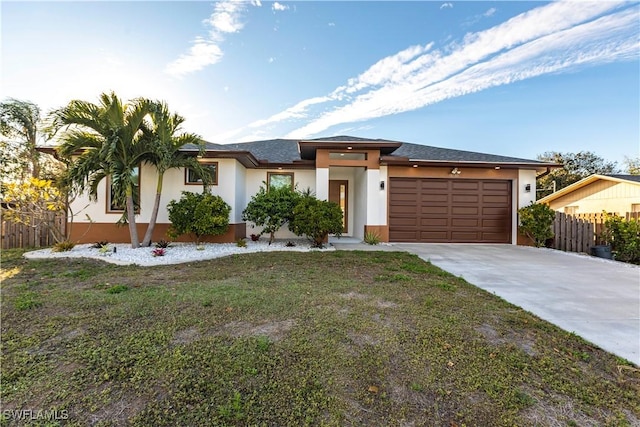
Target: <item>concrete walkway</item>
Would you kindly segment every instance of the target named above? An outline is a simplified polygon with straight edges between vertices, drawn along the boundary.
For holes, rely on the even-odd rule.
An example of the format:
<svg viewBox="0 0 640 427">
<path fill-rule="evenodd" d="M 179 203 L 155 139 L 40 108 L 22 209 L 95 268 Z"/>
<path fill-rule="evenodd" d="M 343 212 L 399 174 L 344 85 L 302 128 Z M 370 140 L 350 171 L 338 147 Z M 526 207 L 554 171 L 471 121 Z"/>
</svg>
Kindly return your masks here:
<svg viewBox="0 0 640 427">
<path fill-rule="evenodd" d="M 385 250 L 398 250 L 410 252 L 431 263 L 548 321 L 591 342 L 612 353 L 640 365 L 640 266 L 605 260 L 584 255 L 545 249 L 510 245 L 456 244 L 424 244 L 396 243 L 391 245 L 373 247 Z M 370 245 L 337 243 L 336 249 L 370 249 Z"/>
</svg>

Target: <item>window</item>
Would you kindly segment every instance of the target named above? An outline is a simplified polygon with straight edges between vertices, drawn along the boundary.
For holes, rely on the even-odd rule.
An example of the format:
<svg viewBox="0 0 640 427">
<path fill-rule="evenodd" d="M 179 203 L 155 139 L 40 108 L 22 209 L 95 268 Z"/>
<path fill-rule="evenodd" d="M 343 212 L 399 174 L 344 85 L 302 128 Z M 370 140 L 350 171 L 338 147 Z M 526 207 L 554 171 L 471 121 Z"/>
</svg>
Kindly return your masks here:
<svg viewBox="0 0 640 427">
<path fill-rule="evenodd" d="M 187 168 L 185 170 L 185 185 L 202 185 L 202 179 L 193 169 Z M 211 172 L 212 178 L 212 185 L 218 185 L 218 162 L 212 162 L 210 163 L 204 163 L 200 165 Z"/>
<path fill-rule="evenodd" d="M 115 199 L 115 195 L 111 183 L 111 179 L 110 176 L 107 180 L 107 212 L 112 212 L 119 213 L 124 211 L 126 206 L 123 204 L 119 204 Z M 140 207 L 140 169 L 141 168 L 137 167 L 132 171 L 132 175 L 134 179 L 133 196 L 136 213 L 139 213 Z"/>
<path fill-rule="evenodd" d="M 331 159 L 346 160 L 367 160 L 367 154 L 365 153 L 358 153 L 350 152 L 352 153 L 336 152 L 330 152 L 329 154 L 329 158 Z"/>
<path fill-rule="evenodd" d="M 578 213 L 578 206 L 567 206 L 565 207 L 564 208 L 564 213 L 568 215 L 574 215 Z"/>
<path fill-rule="evenodd" d="M 294 187 L 294 173 L 282 173 L 268 172 L 267 178 L 268 188 L 279 188 L 289 186 L 292 190 Z"/>
</svg>

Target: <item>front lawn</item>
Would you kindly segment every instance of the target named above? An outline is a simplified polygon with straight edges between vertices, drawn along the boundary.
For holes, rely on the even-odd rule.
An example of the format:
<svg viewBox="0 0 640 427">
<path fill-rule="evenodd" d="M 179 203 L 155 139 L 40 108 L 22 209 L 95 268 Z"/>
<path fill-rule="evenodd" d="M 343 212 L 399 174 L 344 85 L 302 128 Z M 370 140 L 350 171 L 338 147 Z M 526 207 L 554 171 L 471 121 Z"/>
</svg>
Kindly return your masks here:
<svg viewBox="0 0 640 427">
<path fill-rule="evenodd" d="M 622 360 L 413 256 L 394 252 L 256 253 L 188 264 L 157 267 L 118 266 L 90 260 L 23 260 L 20 250 L 2 252 L 1 398 L 4 420 L 0 425 L 17 425 L 27 409 L 37 419 L 28 425 L 120 425 L 153 426 L 249 425 L 488 426 L 538 425 L 543 426 L 640 425 L 640 372 Z"/>
</svg>

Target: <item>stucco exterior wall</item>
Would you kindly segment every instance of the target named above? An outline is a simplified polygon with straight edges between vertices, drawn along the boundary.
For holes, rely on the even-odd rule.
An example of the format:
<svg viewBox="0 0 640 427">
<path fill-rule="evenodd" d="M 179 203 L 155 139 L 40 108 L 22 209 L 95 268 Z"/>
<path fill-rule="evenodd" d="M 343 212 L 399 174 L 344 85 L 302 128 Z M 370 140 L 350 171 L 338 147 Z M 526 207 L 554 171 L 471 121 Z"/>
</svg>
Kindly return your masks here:
<svg viewBox="0 0 640 427">
<path fill-rule="evenodd" d="M 116 223 L 123 213 L 107 211 L 107 178 L 100 182 L 98 189 L 98 201 L 90 202 L 87 194 L 82 194 L 71 203 L 71 209 L 74 215 L 74 223 L 87 223 L 91 221 L 98 223 Z M 218 184 L 210 187 L 211 193 L 222 197 L 232 208 L 230 222 L 241 222 L 235 217 L 236 197 L 235 186 L 237 180 L 242 179 L 242 170 L 236 173 L 236 169 L 243 168 L 233 159 L 218 159 Z M 199 185 L 185 185 L 185 171 L 182 167 L 168 170 L 164 176 L 162 193 L 157 220 L 158 223 L 170 223 L 166 207 L 169 202 L 180 198 L 183 190 L 198 193 L 203 192 L 203 187 Z M 136 217 L 136 222 L 145 224 L 149 222 L 155 198 L 157 183 L 157 173 L 153 167 L 148 165 L 142 165 L 140 173 L 140 213 Z"/>
<path fill-rule="evenodd" d="M 603 211 L 622 214 L 632 211 L 632 204 L 640 204 L 640 184 L 635 184 L 623 182 L 617 182 L 605 180 L 598 180 L 550 202 L 550 207 L 557 211 L 563 211 L 565 207 L 572 206 L 577 207 L 576 213 L 599 213 Z"/>
</svg>

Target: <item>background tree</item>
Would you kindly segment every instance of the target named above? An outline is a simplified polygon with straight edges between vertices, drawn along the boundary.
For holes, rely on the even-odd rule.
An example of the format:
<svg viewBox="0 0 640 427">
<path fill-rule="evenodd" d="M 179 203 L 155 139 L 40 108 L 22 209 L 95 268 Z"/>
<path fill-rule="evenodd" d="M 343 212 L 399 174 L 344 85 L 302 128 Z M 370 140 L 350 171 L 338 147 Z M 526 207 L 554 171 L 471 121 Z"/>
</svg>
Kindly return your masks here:
<svg viewBox="0 0 640 427">
<path fill-rule="evenodd" d="M 562 164 L 563 168 L 554 170 L 547 175 L 537 180 L 538 198 L 545 197 L 553 192 L 553 182 L 555 182 L 555 190 L 557 191 L 582 179 L 593 174 L 612 174 L 618 172 L 618 168 L 617 163 L 608 161 L 592 152 L 584 151 L 576 153 L 546 152 L 538 156 L 538 160 Z"/>
<path fill-rule="evenodd" d="M 57 150 L 64 159 L 73 159 L 66 174 L 66 180 L 73 189 L 79 192 L 88 191 L 90 199 L 96 200 L 98 185 L 105 177 L 110 177 L 113 200 L 116 204 L 126 206 L 122 219 L 128 223 L 132 247 L 136 248 L 140 246 L 135 220 L 134 186 L 137 184 L 134 172 L 149 155 L 148 146 L 141 141 L 143 135 L 142 127 L 149 110 L 148 102 L 140 99 L 124 105 L 114 92 L 100 95 L 98 104 L 77 100 L 72 101 L 66 106 L 52 113 L 54 131 L 62 130 L 61 139 L 62 143 Z"/>
<path fill-rule="evenodd" d="M 40 174 L 39 154 L 36 148 L 39 132 L 39 125 L 41 121 L 39 106 L 31 102 L 10 98 L 0 104 L 0 134 L 5 138 L 0 146 L 3 176 L 5 177 L 9 174 L 21 180 L 30 176 L 38 178 Z"/>
<path fill-rule="evenodd" d="M 171 223 L 170 234 L 173 238 L 185 234 L 193 234 L 196 238 L 197 246 L 203 236 L 224 234 L 228 230 L 229 224 L 229 215 L 231 208 L 220 196 L 214 195 L 207 192 L 203 193 L 193 193 L 184 191 L 180 200 L 174 200 L 170 201 L 167 207 Z"/>
<path fill-rule="evenodd" d="M 200 146 L 201 153 L 204 148 L 204 144 L 200 137 L 194 134 L 181 132 L 181 126 L 185 119 L 178 115 L 170 112 L 166 103 L 158 101 L 153 102 L 148 101 L 151 123 L 144 131 L 144 141 L 148 148 L 148 153 L 144 161 L 155 166 L 158 174 L 154 204 L 149 223 L 141 245 L 149 246 L 154 231 L 161 200 L 164 176 L 165 172 L 171 168 L 184 167 L 194 170 L 202 179 L 205 186 L 213 181 L 207 169 L 202 167 L 197 159 L 179 151 L 185 144 L 192 144 Z"/>
<path fill-rule="evenodd" d="M 288 186 L 270 188 L 268 192 L 265 188 L 266 182 L 253 197 L 243 212 L 243 220 L 252 222 L 254 226 L 262 227 L 261 235 L 265 233 L 270 233 L 269 245 L 275 240 L 275 233 L 285 224 L 291 220 L 294 208 L 300 200 L 300 195 Z"/>
<path fill-rule="evenodd" d="M 625 172 L 631 175 L 640 175 L 640 157 L 630 158 L 632 157 L 625 156 L 623 163 L 624 163 L 625 167 Z"/>
<path fill-rule="evenodd" d="M 53 185 L 51 181 L 34 178 L 29 179 L 17 182 L 9 182 L 4 185 L 3 192 L 2 215 L 4 220 L 26 225 L 35 229 L 40 229 L 50 233 L 57 243 L 65 241 L 64 228 L 59 227 L 55 217 L 64 216 L 66 209 L 66 196 Z"/>
</svg>

